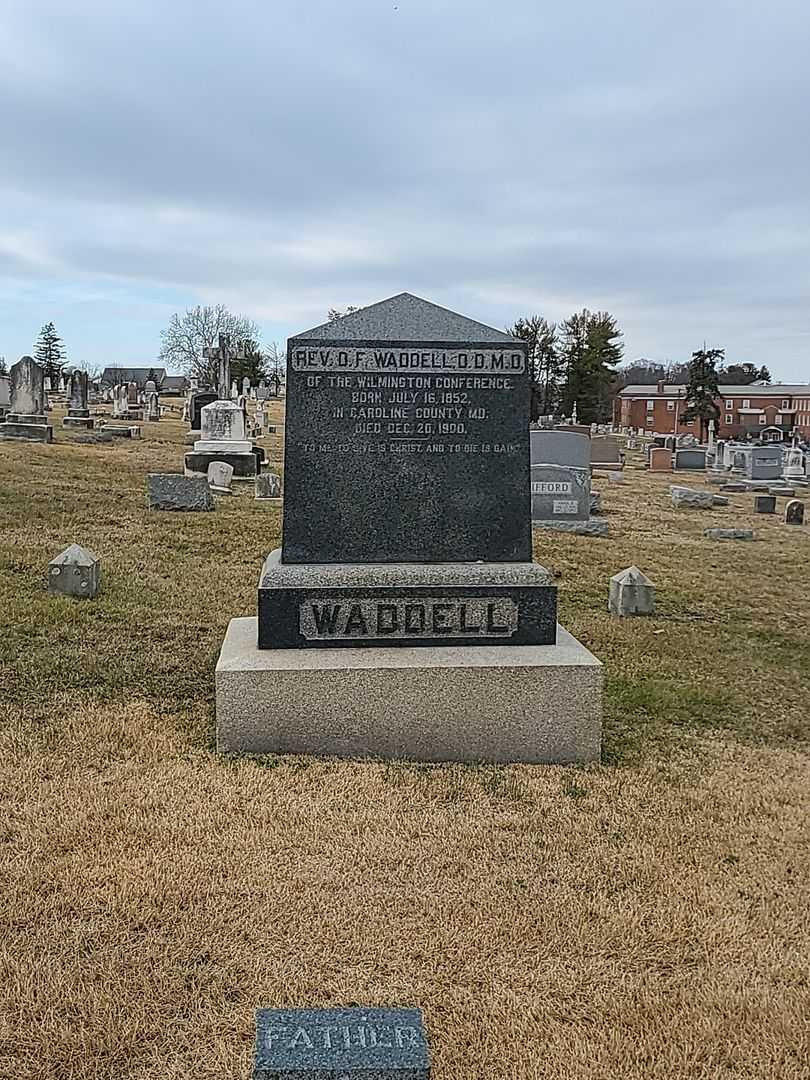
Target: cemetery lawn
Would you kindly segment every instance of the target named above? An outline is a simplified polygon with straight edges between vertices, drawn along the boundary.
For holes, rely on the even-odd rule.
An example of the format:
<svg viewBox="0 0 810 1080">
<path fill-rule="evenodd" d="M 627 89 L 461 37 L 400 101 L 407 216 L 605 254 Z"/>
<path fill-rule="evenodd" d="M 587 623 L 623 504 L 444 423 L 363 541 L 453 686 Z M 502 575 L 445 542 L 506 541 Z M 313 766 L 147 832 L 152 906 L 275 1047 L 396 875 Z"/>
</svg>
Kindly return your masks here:
<svg viewBox="0 0 810 1080">
<path fill-rule="evenodd" d="M 808 1077 L 810 1054 L 810 897 L 808 689 L 810 678 L 810 530 L 752 513 L 753 495 L 731 495 L 729 509 L 673 511 L 666 492 L 672 477 L 629 467 L 623 485 L 598 479 L 612 539 L 535 533 L 535 556 L 559 575 L 561 621 L 606 664 L 606 724 L 603 763 L 585 768 L 440 766 L 295 758 L 221 758 L 214 751 L 213 670 L 229 618 L 253 613 L 261 560 L 280 540 L 281 512 L 254 504 L 251 489 L 219 501 L 215 514 L 162 515 L 145 509 L 145 473 L 181 470 L 183 429 L 178 419 L 143 425 L 142 441 L 84 445 L 64 432 L 54 414 L 55 445 L 0 444 L 0 675 L 3 706 L 0 738 L 0 1075 L 22 1080 L 219 1080 L 249 1076 L 256 1007 L 339 1004 L 422 1006 L 433 1048 L 434 1080 Z M 102 558 L 103 595 L 84 603 L 47 597 L 44 566 L 71 541 L 89 547 Z M 616 620 L 606 614 L 608 577 L 636 563 L 658 586 L 658 615 L 647 620 Z M 755 543 L 709 542 L 704 527 L 740 524 L 756 528 Z M 280 463 L 281 435 L 264 440 L 272 463 Z"/>
</svg>

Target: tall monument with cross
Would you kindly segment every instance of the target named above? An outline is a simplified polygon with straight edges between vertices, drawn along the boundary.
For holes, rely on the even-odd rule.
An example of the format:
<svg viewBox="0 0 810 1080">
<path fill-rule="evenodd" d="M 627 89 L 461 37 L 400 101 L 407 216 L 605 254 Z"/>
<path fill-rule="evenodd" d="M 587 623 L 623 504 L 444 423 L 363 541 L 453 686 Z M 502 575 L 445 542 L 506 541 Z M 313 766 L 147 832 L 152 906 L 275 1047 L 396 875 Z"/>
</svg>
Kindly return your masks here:
<svg viewBox="0 0 810 1080">
<path fill-rule="evenodd" d="M 232 360 L 245 360 L 245 348 L 242 342 L 232 351 L 229 335 L 219 332 L 218 337 L 218 346 L 203 347 L 203 357 L 207 359 L 215 359 L 217 363 L 217 370 L 216 387 L 217 395 L 220 400 L 230 400 L 231 379 L 230 365 Z"/>
</svg>

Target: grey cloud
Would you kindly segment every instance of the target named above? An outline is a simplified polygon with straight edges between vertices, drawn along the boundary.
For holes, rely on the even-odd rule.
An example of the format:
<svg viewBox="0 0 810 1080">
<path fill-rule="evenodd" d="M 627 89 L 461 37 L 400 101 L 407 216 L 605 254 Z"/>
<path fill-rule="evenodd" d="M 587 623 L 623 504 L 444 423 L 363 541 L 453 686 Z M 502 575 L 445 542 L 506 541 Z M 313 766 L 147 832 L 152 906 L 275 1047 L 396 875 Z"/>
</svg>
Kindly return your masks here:
<svg viewBox="0 0 810 1080">
<path fill-rule="evenodd" d="M 703 338 L 722 341 L 736 357 L 748 358 L 752 348 L 785 377 L 810 380 L 805 324 L 810 248 L 810 149 L 804 116 L 810 81 L 805 61 L 810 18 L 803 4 L 781 1 L 765 9 L 688 2 L 663 8 L 628 0 L 609 6 L 590 0 L 547 10 L 528 0 L 504 4 L 357 0 L 344 4 L 277 0 L 273 4 L 236 2 L 223 9 L 183 2 L 62 5 L 29 4 L 7 20 L 0 46 L 0 123 L 5 164 L 0 175 L 0 271 L 12 284 L 49 277 L 187 297 L 187 302 L 220 296 L 287 331 L 320 320 L 330 303 L 366 302 L 408 288 L 502 326 L 531 308 L 558 318 L 576 306 L 610 307 L 625 325 L 628 355 L 681 356 Z"/>
</svg>

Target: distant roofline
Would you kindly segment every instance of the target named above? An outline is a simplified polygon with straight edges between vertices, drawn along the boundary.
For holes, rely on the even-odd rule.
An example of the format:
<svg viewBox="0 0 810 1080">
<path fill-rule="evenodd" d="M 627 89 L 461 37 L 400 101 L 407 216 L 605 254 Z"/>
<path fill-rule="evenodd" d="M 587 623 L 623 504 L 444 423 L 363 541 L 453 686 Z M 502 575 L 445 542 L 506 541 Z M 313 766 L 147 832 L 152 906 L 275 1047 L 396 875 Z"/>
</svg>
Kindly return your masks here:
<svg viewBox="0 0 810 1080">
<path fill-rule="evenodd" d="M 719 397 L 727 396 L 731 397 L 746 396 L 754 397 L 810 395 L 810 384 L 754 384 L 745 385 L 719 384 Z M 663 393 L 659 393 L 657 383 L 651 384 L 630 384 L 619 391 L 617 396 L 636 397 L 676 397 L 685 395 L 687 384 L 664 384 Z"/>
</svg>

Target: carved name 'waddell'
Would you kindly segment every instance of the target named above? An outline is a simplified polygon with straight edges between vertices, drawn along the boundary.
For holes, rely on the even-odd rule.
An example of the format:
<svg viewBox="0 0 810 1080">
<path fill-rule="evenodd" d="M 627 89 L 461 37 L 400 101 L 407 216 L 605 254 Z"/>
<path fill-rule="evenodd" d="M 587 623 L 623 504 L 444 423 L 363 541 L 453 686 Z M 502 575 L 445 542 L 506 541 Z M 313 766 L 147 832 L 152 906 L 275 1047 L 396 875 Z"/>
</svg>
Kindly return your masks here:
<svg viewBox="0 0 810 1080">
<path fill-rule="evenodd" d="M 309 640 L 392 636 L 425 638 L 434 637 L 501 637 L 514 635 L 518 627 L 518 608 L 513 599 L 491 597 L 454 599 L 445 597 L 387 600 L 329 597 L 306 601 L 299 606 L 299 625 L 301 634 Z"/>
</svg>

